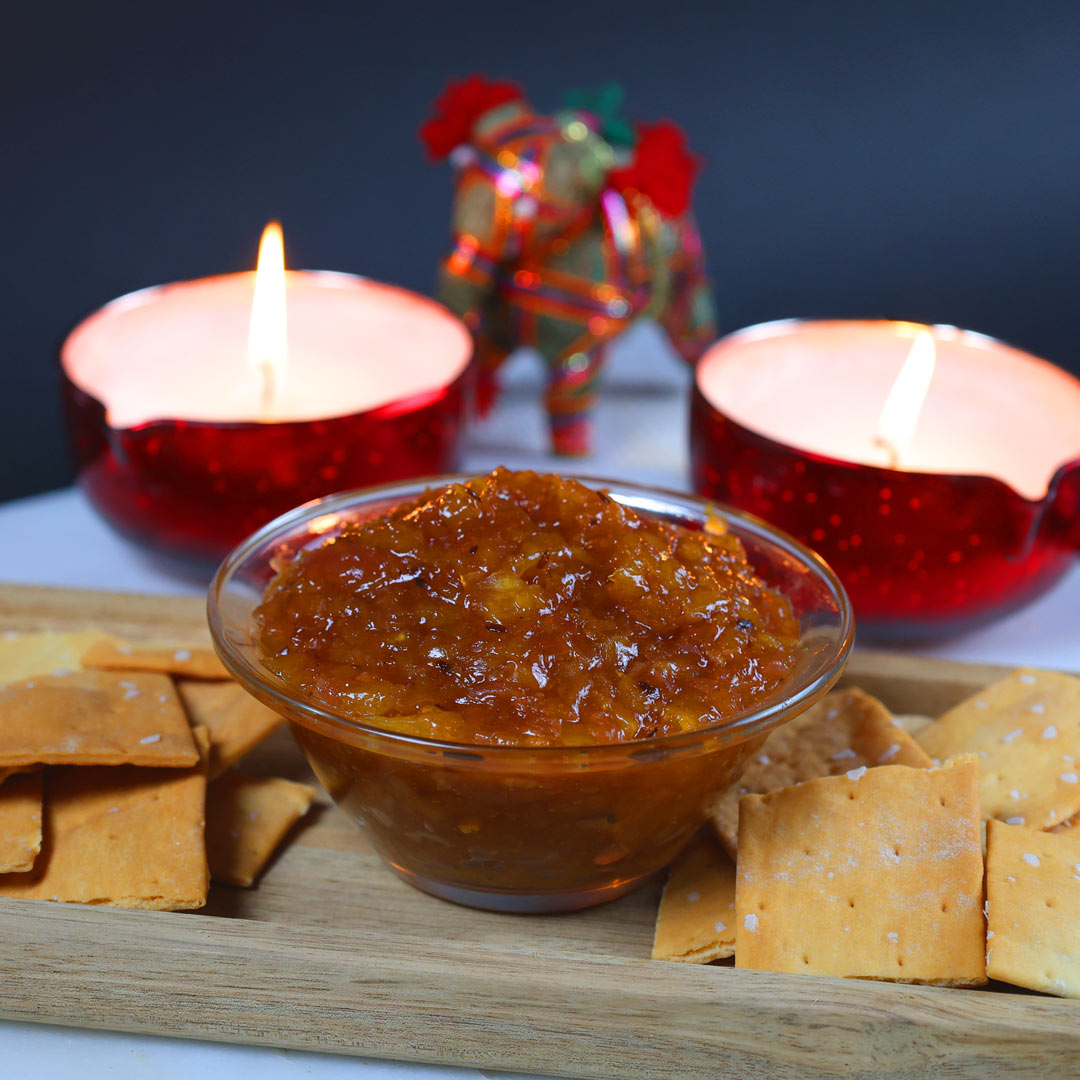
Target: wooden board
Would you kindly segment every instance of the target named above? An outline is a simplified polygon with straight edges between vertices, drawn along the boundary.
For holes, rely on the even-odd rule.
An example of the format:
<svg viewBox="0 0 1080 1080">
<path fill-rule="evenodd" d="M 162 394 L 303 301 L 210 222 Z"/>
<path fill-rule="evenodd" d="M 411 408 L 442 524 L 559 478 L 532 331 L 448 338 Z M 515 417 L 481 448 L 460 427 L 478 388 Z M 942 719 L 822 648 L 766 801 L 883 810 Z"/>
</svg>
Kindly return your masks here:
<svg viewBox="0 0 1080 1080">
<path fill-rule="evenodd" d="M 614 904 L 569 916 L 512 916 L 476 912 L 428 897 L 403 883 L 382 865 L 358 830 L 325 800 L 254 890 L 215 886 L 202 913 L 137 912 L 34 902 L 0 901 L 0 1016 L 11 1019 L 578 1077 L 719 1078 L 914 1077 L 1076 1077 L 1080 1055 L 1080 1004 L 1000 987 L 969 991 L 739 971 L 724 965 L 698 966 L 649 961 L 659 881 Z M 202 600 L 0 586 L 0 631 L 94 626 L 132 637 L 205 634 Z M 937 713 L 997 676 L 1001 669 L 863 652 L 854 656 L 846 679 L 882 697 L 897 712 Z M 305 778 L 308 768 L 286 732 L 280 732 L 244 764 L 249 770 Z"/>
</svg>

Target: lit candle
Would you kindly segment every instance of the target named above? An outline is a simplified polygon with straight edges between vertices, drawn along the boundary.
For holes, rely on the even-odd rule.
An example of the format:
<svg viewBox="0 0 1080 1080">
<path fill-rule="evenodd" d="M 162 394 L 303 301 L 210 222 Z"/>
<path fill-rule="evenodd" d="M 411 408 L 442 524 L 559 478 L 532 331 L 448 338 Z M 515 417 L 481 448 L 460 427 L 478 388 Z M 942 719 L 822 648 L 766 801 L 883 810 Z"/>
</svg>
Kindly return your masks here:
<svg viewBox="0 0 1080 1080">
<path fill-rule="evenodd" d="M 158 550 L 204 561 L 215 560 L 250 531 L 293 506 L 332 491 L 451 470 L 457 467 L 472 341 L 462 323 L 435 302 L 397 288 L 339 273 L 285 271 L 281 228 L 271 224 L 263 236 L 258 272 L 226 275 L 146 289 L 111 302 L 78 325 L 62 346 L 61 363 L 81 486 L 104 516 L 123 533 Z"/>
<path fill-rule="evenodd" d="M 936 350 L 933 335 L 926 329 L 920 330 L 886 399 L 878 424 L 874 441 L 884 452 L 886 465 L 898 468 L 908 456 L 912 439 L 936 365 Z"/>
<path fill-rule="evenodd" d="M 261 411 L 264 419 L 271 419 L 283 384 L 288 362 L 287 299 L 283 233 L 279 224 L 273 221 L 265 228 L 259 247 L 248 337 L 248 367 L 261 381 Z"/>
<path fill-rule="evenodd" d="M 725 338 L 708 352 L 698 368 L 692 424 L 694 481 L 699 491 L 763 516 L 816 548 L 837 569 L 851 594 L 864 629 L 890 638 L 948 633 L 993 617 L 1042 592 L 1071 564 L 1080 537 L 1080 417 L 1080 383 L 1062 369 L 993 339 L 953 328 L 881 321 L 791 321 L 750 328 Z"/>
</svg>

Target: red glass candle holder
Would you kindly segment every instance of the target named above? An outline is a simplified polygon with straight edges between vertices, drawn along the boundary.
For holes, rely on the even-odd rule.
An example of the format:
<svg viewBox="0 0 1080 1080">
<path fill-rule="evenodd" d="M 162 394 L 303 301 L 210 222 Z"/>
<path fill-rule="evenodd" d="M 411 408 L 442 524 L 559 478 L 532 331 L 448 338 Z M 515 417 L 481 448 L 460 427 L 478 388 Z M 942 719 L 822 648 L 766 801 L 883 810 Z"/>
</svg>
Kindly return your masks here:
<svg viewBox="0 0 1080 1080">
<path fill-rule="evenodd" d="M 163 418 L 121 427 L 111 422 L 107 403 L 84 387 L 73 373 L 66 342 L 61 354 L 63 396 L 79 485 L 105 520 L 123 536 L 158 554 L 201 565 L 216 564 L 244 537 L 290 508 L 339 490 L 443 473 L 459 466 L 464 423 L 471 398 L 472 368 L 468 355 L 449 366 L 455 372 L 446 384 L 366 410 L 314 419 L 234 422 Z M 455 319 L 432 302 L 415 296 L 415 303 L 428 306 L 437 318 Z M 133 295 L 137 302 L 156 289 Z M 377 286 L 401 297 L 403 291 Z M 362 359 L 363 342 L 358 342 L 358 357 Z"/>
<path fill-rule="evenodd" d="M 693 392 L 690 427 L 693 484 L 698 493 L 732 504 L 778 526 L 821 554 L 837 573 L 851 597 L 862 637 L 889 641 L 922 640 L 959 633 L 995 619 L 1026 604 L 1051 587 L 1072 564 L 1080 547 L 1080 458 L 1062 464 L 1050 479 L 1043 499 L 1026 498 L 998 477 L 901 470 L 852 462 L 788 445 L 732 419 L 705 395 L 700 374 Z M 790 321 L 775 328 L 783 334 L 793 325 Z M 767 326 L 742 333 L 774 332 Z"/>
</svg>

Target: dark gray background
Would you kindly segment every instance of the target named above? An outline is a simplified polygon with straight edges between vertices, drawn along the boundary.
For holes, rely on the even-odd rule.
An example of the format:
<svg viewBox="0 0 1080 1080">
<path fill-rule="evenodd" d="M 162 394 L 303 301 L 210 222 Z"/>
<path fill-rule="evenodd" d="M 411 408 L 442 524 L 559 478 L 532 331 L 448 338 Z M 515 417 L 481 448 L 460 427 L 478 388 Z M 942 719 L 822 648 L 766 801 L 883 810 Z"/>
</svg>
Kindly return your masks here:
<svg viewBox="0 0 1080 1080">
<path fill-rule="evenodd" d="M 0 15 L 0 457 L 0 500 L 67 483 L 71 474 L 57 405 L 55 348 L 76 318 L 116 295 L 148 284 L 252 267 L 260 227 L 273 215 L 283 220 L 291 265 L 356 271 L 427 291 L 446 230 L 450 175 L 424 160 L 414 132 L 446 78 L 478 70 L 523 82 L 537 107 L 556 106 L 566 88 L 615 79 L 626 85 L 632 114 L 678 119 L 708 162 L 696 199 L 724 329 L 787 315 L 884 315 L 957 324 L 998 335 L 1080 371 L 1077 314 L 1080 291 L 1080 3 L 1062 2 L 765 3 L 393 3 L 83 3 L 7 0 Z"/>
</svg>

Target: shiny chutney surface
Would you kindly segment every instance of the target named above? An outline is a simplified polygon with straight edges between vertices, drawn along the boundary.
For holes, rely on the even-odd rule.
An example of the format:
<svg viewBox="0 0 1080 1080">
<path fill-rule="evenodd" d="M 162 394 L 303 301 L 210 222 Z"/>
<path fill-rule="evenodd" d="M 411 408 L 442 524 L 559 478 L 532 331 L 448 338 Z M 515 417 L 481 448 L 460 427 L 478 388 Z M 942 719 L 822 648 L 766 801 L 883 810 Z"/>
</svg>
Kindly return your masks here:
<svg viewBox="0 0 1080 1080">
<path fill-rule="evenodd" d="M 255 613 L 264 663 L 298 691 L 340 714 L 374 726 L 431 739 L 475 745 L 573 746 L 631 741 L 712 726 L 752 706 L 793 670 L 798 627 L 788 600 L 754 576 L 738 538 L 725 530 L 695 531 L 653 519 L 571 479 L 500 469 L 489 475 L 428 492 L 384 515 L 355 523 L 281 567 Z"/>
</svg>

